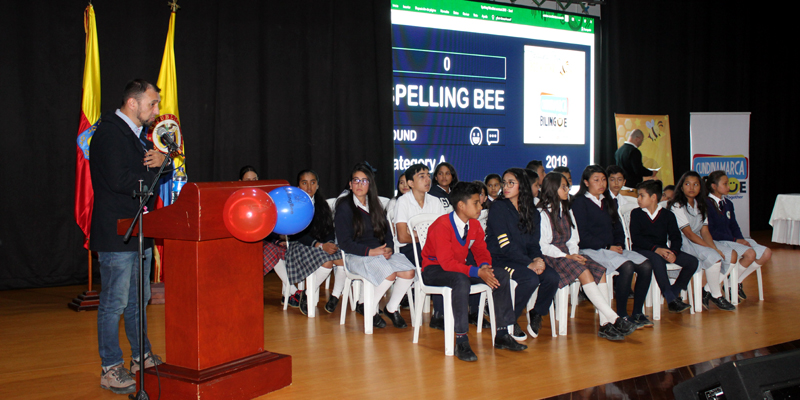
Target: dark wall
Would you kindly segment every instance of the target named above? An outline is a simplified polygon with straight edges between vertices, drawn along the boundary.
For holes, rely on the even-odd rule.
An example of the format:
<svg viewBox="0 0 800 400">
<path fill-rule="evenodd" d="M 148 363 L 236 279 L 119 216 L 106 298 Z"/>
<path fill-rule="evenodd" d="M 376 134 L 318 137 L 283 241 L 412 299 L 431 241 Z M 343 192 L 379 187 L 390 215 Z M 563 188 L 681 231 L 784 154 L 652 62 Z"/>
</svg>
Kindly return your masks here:
<svg viewBox="0 0 800 400">
<path fill-rule="evenodd" d="M 262 177 L 293 180 L 297 170 L 311 167 L 320 173 L 323 192 L 329 197 L 339 192 L 353 163 L 366 159 L 378 168 L 380 193 L 388 196 L 392 187 L 390 28 L 389 1 L 357 0 L 344 5 L 332 2 L 269 2 L 246 0 L 231 3 L 199 0 L 184 3 L 177 15 L 175 47 L 181 119 L 186 140 L 187 170 L 191 181 L 235 180 L 240 165 L 255 164 Z M 752 18 L 756 11 L 701 2 L 653 0 L 613 0 L 603 7 L 598 102 L 598 161 L 605 166 L 612 160 L 615 143 L 613 113 L 669 114 L 677 177 L 689 163 L 689 113 L 695 111 L 751 111 L 751 225 L 753 230 L 766 229 L 776 193 L 797 192 L 789 163 L 798 147 L 793 118 L 797 108 L 798 77 L 791 61 L 795 35 L 781 18 Z M 75 152 L 84 58 L 83 1 L 34 3 L 10 2 L 0 15 L 0 110 L 4 110 L 5 147 L 0 166 L 0 181 L 5 189 L 0 204 L 0 289 L 72 284 L 86 282 L 86 253 L 81 246 L 83 237 L 73 218 Z M 139 2 L 95 1 L 99 37 L 103 111 L 116 109 L 124 83 L 136 76 L 156 82 L 170 14 L 163 0 L 148 0 Z"/>
<path fill-rule="evenodd" d="M 393 187 L 391 134 L 391 116 L 390 6 L 388 1 L 358 0 L 343 4 L 334 2 L 269 2 L 250 0 L 223 2 L 204 0 L 183 3 L 177 14 L 175 46 L 180 116 L 186 145 L 187 171 L 190 181 L 237 180 L 240 166 L 254 164 L 262 178 L 294 180 L 298 170 L 309 168 L 319 171 L 323 193 L 330 197 L 339 193 L 354 162 L 367 160 L 378 169 L 379 192 L 389 194 Z M 0 108 L 5 109 L 6 153 L 2 158 L 1 179 L 6 190 L 0 204 L 5 212 L 0 221 L 0 289 L 76 284 L 87 280 L 87 258 L 82 235 L 73 217 L 76 151 L 84 59 L 83 1 L 62 1 L 33 4 L 10 3 L 0 15 L 2 67 L 0 71 Z M 103 112 L 117 109 L 125 82 L 137 77 L 157 81 L 171 11 L 163 0 L 148 0 L 139 2 L 95 1 L 100 58 Z"/>
<path fill-rule="evenodd" d="M 689 128 L 690 112 L 752 112 L 750 130 L 750 168 L 751 230 L 769 229 L 769 221 L 776 194 L 798 192 L 798 186 L 792 177 L 790 160 L 796 157 L 798 144 L 795 116 L 800 105 L 796 96 L 800 83 L 792 57 L 797 34 L 790 24 L 782 23 L 782 18 L 762 19 L 763 12 L 777 16 L 780 12 L 721 6 L 712 2 L 651 0 L 613 0 L 603 7 L 602 36 L 606 76 L 601 78 L 601 143 L 597 159 L 604 165 L 613 163 L 615 125 L 613 113 L 646 114 L 669 114 L 670 121 L 675 179 L 690 168 Z"/>
</svg>

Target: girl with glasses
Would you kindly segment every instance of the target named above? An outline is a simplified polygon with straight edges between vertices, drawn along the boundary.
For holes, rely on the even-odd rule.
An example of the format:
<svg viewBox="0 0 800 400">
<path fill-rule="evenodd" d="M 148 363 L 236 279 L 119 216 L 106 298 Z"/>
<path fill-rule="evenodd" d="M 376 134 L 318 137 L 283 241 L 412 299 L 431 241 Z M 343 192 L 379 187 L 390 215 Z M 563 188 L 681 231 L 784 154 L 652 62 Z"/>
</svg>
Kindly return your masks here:
<svg viewBox="0 0 800 400">
<path fill-rule="evenodd" d="M 403 255 L 393 253 L 394 239 L 384 210 L 378 197 L 374 182 L 374 175 L 371 167 L 363 162 L 355 165 L 350 175 L 349 185 L 350 193 L 339 198 L 336 203 L 335 220 L 335 234 L 340 247 L 345 253 L 345 259 L 348 270 L 363 277 L 375 286 L 374 297 L 377 303 L 391 286 L 395 285 L 384 311 L 396 328 L 408 327 L 399 311 L 400 302 L 413 282 L 415 266 Z M 386 327 L 386 322 L 377 314 L 377 310 L 364 310 L 363 303 L 359 303 L 356 309 L 366 317 L 373 316 L 373 325 L 378 328 Z"/>
</svg>

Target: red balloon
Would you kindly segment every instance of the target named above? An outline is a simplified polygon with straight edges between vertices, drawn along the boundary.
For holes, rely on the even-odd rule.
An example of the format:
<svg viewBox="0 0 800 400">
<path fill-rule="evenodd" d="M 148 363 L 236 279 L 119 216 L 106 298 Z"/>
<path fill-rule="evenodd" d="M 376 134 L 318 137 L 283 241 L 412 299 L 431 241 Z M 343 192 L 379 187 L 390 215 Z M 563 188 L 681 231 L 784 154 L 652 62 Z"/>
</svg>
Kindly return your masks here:
<svg viewBox="0 0 800 400">
<path fill-rule="evenodd" d="M 273 231 L 277 221 L 277 213 L 275 205 L 271 197 L 263 190 L 256 188 L 245 188 L 234 192 L 225 203 L 223 210 L 223 220 L 226 227 L 231 234 L 238 239 L 245 242 L 255 242 L 263 239 Z"/>
</svg>

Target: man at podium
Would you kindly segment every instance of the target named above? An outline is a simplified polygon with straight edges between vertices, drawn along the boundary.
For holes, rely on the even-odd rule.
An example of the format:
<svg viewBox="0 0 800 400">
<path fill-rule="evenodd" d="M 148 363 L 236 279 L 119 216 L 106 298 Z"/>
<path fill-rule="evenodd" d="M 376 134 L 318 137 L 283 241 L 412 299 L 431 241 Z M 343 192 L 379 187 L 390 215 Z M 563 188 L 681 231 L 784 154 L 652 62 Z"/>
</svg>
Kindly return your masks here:
<svg viewBox="0 0 800 400">
<path fill-rule="evenodd" d="M 124 243 L 122 235 L 117 234 L 117 219 L 133 218 L 139 209 L 139 199 L 132 197 L 133 192 L 139 190 L 139 181 L 150 184 L 166 156 L 154 149 L 153 143 L 146 139 L 146 131 L 159 113 L 160 89 L 147 81 L 136 79 L 126 84 L 120 108 L 113 112 L 104 114 L 92 138 L 90 146 L 90 168 L 94 200 L 91 224 L 90 249 L 98 252 L 101 277 L 101 288 L 97 327 L 98 345 L 102 368 L 101 387 L 119 394 L 134 393 L 136 386 L 133 373 L 139 369 L 139 308 L 137 296 L 138 256 L 138 239 Z M 119 344 L 119 315 L 124 315 L 125 329 L 133 357 L 130 370 L 125 368 L 122 351 Z M 144 277 L 149 277 L 152 252 L 152 239 L 145 239 Z M 145 337 L 145 368 L 161 362 L 158 356 L 151 354 L 149 341 Z M 145 303 L 150 299 L 150 283 L 145 281 Z M 152 211 L 155 199 L 151 198 L 147 205 Z"/>
</svg>

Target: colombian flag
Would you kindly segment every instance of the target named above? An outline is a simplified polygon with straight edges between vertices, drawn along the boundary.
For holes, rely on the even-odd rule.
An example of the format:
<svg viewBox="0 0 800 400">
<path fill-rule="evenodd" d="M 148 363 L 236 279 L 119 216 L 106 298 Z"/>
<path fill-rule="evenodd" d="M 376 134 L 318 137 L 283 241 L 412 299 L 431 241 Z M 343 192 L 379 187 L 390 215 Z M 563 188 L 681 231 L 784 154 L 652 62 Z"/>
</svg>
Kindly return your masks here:
<svg viewBox="0 0 800 400">
<path fill-rule="evenodd" d="M 159 199 L 157 199 L 156 208 L 168 206 L 179 193 L 181 188 L 187 177 L 185 169 L 184 146 L 179 119 L 177 85 L 174 49 L 175 5 L 170 17 L 168 32 L 157 85 L 161 90 L 160 115 L 154 123 L 148 134 L 151 140 L 158 145 L 158 135 L 152 137 L 159 132 L 165 132 L 171 135 L 173 139 L 180 147 L 181 154 L 173 158 L 174 171 L 160 180 Z M 162 265 L 163 257 L 163 246 L 158 239 L 155 251 L 155 281 L 160 282 L 163 275 Z"/>
<path fill-rule="evenodd" d="M 101 95 L 100 86 L 100 73 L 98 43 L 94 10 L 91 4 L 86 7 L 84 14 L 84 24 L 86 36 L 85 43 L 85 63 L 83 79 L 82 107 L 77 140 L 77 152 L 75 198 L 75 217 L 86 238 L 84 247 L 89 249 L 89 240 L 93 201 L 93 192 L 89 164 L 89 146 L 91 138 L 99 123 Z"/>
</svg>

